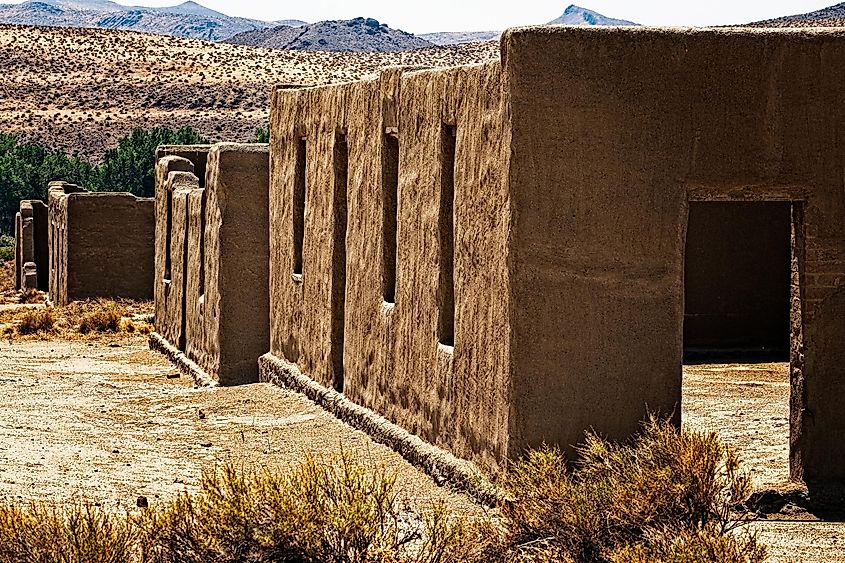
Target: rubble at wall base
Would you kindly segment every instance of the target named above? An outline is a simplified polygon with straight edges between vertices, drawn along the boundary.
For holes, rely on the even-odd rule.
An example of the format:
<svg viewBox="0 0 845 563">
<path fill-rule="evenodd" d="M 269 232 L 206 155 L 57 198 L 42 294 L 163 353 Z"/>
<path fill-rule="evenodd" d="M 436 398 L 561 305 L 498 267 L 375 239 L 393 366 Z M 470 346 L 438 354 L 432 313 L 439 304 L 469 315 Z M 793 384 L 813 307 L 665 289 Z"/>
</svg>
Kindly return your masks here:
<svg viewBox="0 0 845 563">
<path fill-rule="evenodd" d="M 496 487 L 471 463 L 460 459 L 442 449 L 428 443 L 372 411 L 349 400 L 341 393 L 323 386 L 300 371 L 298 367 L 271 354 L 266 354 L 259 359 L 259 376 L 261 382 L 269 383 L 301 393 L 347 424 L 368 434 L 373 440 L 389 447 L 426 473 L 440 486 L 448 486 L 465 493 L 485 505 L 495 506 L 502 497 L 502 491 Z"/>
</svg>

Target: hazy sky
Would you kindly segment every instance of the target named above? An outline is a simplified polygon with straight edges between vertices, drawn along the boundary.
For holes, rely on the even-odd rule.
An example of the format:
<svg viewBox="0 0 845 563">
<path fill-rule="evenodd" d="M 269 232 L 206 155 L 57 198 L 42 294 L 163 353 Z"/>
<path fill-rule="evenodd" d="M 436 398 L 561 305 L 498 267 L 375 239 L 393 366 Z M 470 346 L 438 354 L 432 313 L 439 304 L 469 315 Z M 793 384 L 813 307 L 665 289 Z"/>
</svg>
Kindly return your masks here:
<svg viewBox="0 0 845 563">
<path fill-rule="evenodd" d="M 493 0 L 418 0 L 413 2 L 400 0 L 197 0 L 203 5 L 230 15 L 266 20 L 299 19 L 311 22 L 329 19 L 346 19 L 358 16 L 373 17 L 391 26 L 411 32 L 500 30 L 510 26 L 544 23 L 559 16 L 570 2 L 551 0 L 510 0 L 506 2 Z M 653 0 L 580 0 L 577 4 L 608 16 L 625 19 L 648 25 L 715 25 L 741 23 L 810 11 L 834 4 L 839 0 L 733 0 L 729 1 Z M 177 4 L 183 0 L 117 0 L 123 4 L 137 4 L 160 6 Z"/>
</svg>

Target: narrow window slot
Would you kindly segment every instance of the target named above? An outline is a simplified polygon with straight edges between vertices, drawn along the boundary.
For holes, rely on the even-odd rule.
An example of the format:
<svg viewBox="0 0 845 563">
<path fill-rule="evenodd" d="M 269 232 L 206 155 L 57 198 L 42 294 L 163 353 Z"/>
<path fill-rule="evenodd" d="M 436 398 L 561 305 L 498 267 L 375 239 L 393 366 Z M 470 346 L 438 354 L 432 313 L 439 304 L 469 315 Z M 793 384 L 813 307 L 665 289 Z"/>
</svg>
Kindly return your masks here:
<svg viewBox="0 0 845 563">
<path fill-rule="evenodd" d="M 342 392 L 344 383 L 344 333 L 346 277 L 346 245 L 347 223 L 348 147 L 346 135 L 339 133 L 335 135 L 334 156 L 333 230 L 332 270 L 332 309 L 331 352 L 334 386 L 337 391 Z"/>
<path fill-rule="evenodd" d="M 297 143 L 296 157 L 295 178 L 293 210 L 293 236 L 294 260 L 293 273 L 297 275 L 302 275 L 303 271 L 303 256 L 305 220 L 306 180 L 307 170 L 306 151 L 307 147 L 305 138 L 300 138 Z"/>
<path fill-rule="evenodd" d="M 203 297 L 205 293 L 206 279 L 205 256 L 205 242 L 206 220 L 206 191 L 203 189 L 201 198 L 199 244 L 199 266 L 200 270 L 199 283 L 199 296 Z"/>
<path fill-rule="evenodd" d="M 388 303 L 395 303 L 397 248 L 397 229 L 398 219 L 397 214 L 399 162 L 399 143 L 398 134 L 388 131 L 384 136 L 382 159 L 382 233 L 383 237 L 382 260 L 382 280 L 384 301 Z"/>
<path fill-rule="evenodd" d="M 439 279 L 438 302 L 439 317 L 438 324 L 439 342 L 444 345 L 454 346 L 454 275 L 453 271 L 454 259 L 454 188 L 456 137 L 456 127 L 444 123 L 441 128 L 441 170 L 439 216 Z"/>
<path fill-rule="evenodd" d="M 171 247 L 173 224 L 173 195 L 172 191 L 168 191 L 166 195 L 166 231 L 165 242 L 166 246 L 165 251 L 165 271 L 164 276 L 165 280 L 172 280 L 172 252 Z"/>
</svg>

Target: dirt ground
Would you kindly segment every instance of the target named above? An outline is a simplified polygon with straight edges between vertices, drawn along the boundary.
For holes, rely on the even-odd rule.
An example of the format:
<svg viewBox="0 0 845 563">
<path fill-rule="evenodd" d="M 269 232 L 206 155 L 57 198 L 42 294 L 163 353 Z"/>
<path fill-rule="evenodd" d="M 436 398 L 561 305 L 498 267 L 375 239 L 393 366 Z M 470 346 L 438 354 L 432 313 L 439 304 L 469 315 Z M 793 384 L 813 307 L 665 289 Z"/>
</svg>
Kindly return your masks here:
<svg viewBox="0 0 845 563">
<path fill-rule="evenodd" d="M 756 490 L 783 488 L 788 480 L 789 387 L 788 363 L 762 363 L 741 365 L 689 365 L 684 368 L 682 422 L 690 428 L 717 432 L 723 440 L 739 451 L 745 466 L 751 472 Z M 778 521 L 776 517 L 754 523 L 752 528 L 769 548 L 772 563 L 803 562 L 845 562 L 845 523 L 836 522 Z"/>
<path fill-rule="evenodd" d="M 308 455 L 329 456 L 345 450 L 367 465 L 384 465 L 397 473 L 401 496 L 413 503 L 444 501 L 456 511 L 479 514 L 480 509 L 467 498 L 436 486 L 429 478 L 388 449 L 342 423 L 301 396 L 264 384 L 218 389 L 197 389 L 159 356 L 148 351 L 144 336 L 133 336 L 115 340 L 83 341 L 53 340 L 0 341 L 0 387 L 5 398 L 0 405 L 0 499 L 15 502 L 37 499 L 94 499 L 110 509 L 132 509 L 141 495 L 153 503 L 194 487 L 203 470 L 229 461 L 247 467 L 290 467 Z M 786 364 L 685 367 L 683 420 L 690 428 L 714 430 L 741 452 L 758 488 L 778 486 L 787 478 L 788 390 Z M 765 520 L 752 525 L 762 541 L 770 546 L 773 562 L 814 561 L 845 562 L 845 523 Z"/>
<path fill-rule="evenodd" d="M 195 389 L 192 381 L 180 377 L 163 358 L 147 350 L 146 338 L 138 336 L 109 342 L 49 341 L 0 342 L 0 385 L 4 398 L 0 406 L 0 499 L 16 501 L 36 499 L 90 499 L 114 509 L 134 508 L 138 497 L 145 496 L 152 503 L 193 487 L 204 469 L 230 462 L 249 468 L 290 466 L 310 455 L 327 457 L 342 451 L 351 452 L 362 464 L 385 466 L 398 473 L 401 496 L 410 502 L 442 500 L 458 509 L 471 512 L 479 510 L 468 498 L 435 486 L 427 476 L 403 461 L 400 456 L 348 427 L 301 396 L 264 384 L 222 389 Z"/>
</svg>

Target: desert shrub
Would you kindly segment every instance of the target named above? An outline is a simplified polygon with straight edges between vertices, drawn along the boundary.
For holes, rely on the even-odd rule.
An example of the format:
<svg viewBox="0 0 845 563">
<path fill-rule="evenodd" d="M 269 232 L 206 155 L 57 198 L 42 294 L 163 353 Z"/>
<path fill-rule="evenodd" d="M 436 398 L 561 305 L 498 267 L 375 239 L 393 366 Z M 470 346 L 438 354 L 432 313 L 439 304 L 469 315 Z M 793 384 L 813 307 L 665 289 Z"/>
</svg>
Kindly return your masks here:
<svg viewBox="0 0 845 563">
<path fill-rule="evenodd" d="M 678 431 L 669 423 L 651 419 L 637 438 L 628 444 L 614 444 L 589 433 L 584 446 L 579 449 L 580 461 L 570 471 L 560 450 L 549 448 L 532 452 L 511 467 L 505 480 L 505 487 L 514 500 L 504 505 L 505 549 L 511 552 L 514 560 L 599 562 L 612 561 L 732 561 L 749 563 L 765 560 L 765 550 L 757 544 L 754 536 L 733 533 L 746 522 L 731 511 L 750 494 L 750 477 L 740 470 L 738 456 L 712 433 L 702 434 L 686 430 Z"/>
<path fill-rule="evenodd" d="M 36 304 L 44 302 L 44 297 L 37 289 L 31 288 L 26 289 L 22 290 L 18 296 L 18 302 L 22 304 Z"/>
<path fill-rule="evenodd" d="M 27 505 L 0 504 L 0 562 L 38 563 L 47 561 L 61 563 L 81 562 L 120 563 L 131 561 L 136 542 L 137 531 L 131 524 L 130 520 L 108 514 L 101 509 L 90 505 L 74 504 L 59 507 L 41 503 L 34 503 Z"/>
<path fill-rule="evenodd" d="M 746 521 L 731 512 L 731 505 L 747 496 L 748 478 L 739 470 L 737 457 L 711 434 L 679 432 L 667 423 L 651 420 L 633 443 L 615 445 L 591 435 L 582 450 L 583 460 L 572 470 L 558 450 L 546 449 L 533 452 L 512 466 L 503 482 L 511 499 L 501 507 L 501 517 L 473 521 L 449 514 L 442 505 L 420 512 L 398 501 L 394 475 L 383 469 L 367 470 L 344 455 L 327 460 L 309 459 L 287 474 L 264 470 L 240 470 L 231 465 L 203 473 L 197 494 L 183 493 L 169 502 L 145 508 L 135 515 L 116 515 L 77 505 L 57 510 L 44 504 L 0 506 L 0 561 L 136 561 L 144 563 L 258 563 L 271 562 L 324 563 L 538 563 L 543 562 L 688 563 L 753 563 L 765 560 L 765 551 L 751 534 L 739 529 Z"/>
<path fill-rule="evenodd" d="M 79 325 L 79 332 L 83 334 L 95 333 L 119 332 L 121 329 L 121 322 L 123 315 L 123 310 L 116 304 L 112 302 L 107 302 L 102 304 L 96 304 L 93 310 L 82 315 Z"/>
<path fill-rule="evenodd" d="M 221 471 L 204 473 L 198 497 L 183 495 L 162 509 L 146 511 L 138 521 L 143 532 L 144 560 L 158 563 L 215 561 L 224 562 L 296 561 L 301 562 L 334 562 L 338 563 L 474 561 L 480 542 L 474 528 L 461 521 L 451 523 L 442 507 L 433 509 L 426 517 L 402 508 L 396 497 L 395 476 L 382 470 L 369 471 L 354 463 L 345 455 L 329 462 L 310 459 L 289 474 L 267 472 L 243 473 L 227 465 Z"/>
<path fill-rule="evenodd" d="M 52 308 L 44 308 L 26 311 L 21 317 L 17 329 L 18 334 L 27 335 L 51 332 L 54 330 L 55 320 Z"/>
</svg>

